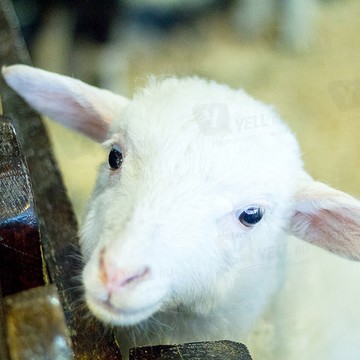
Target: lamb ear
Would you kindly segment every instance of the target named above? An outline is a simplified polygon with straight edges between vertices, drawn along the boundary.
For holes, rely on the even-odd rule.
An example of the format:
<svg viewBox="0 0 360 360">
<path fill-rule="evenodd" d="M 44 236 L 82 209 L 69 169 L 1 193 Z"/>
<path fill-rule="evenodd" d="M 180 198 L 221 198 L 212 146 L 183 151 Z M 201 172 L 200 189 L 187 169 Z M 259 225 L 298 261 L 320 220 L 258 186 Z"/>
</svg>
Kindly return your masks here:
<svg viewBox="0 0 360 360">
<path fill-rule="evenodd" d="M 295 197 L 293 212 L 290 229 L 295 236 L 321 247 L 341 256 L 354 260 L 360 260 L 360 202 L 347 194 L 332 188 L 322 183 L 310 180 L 300 188 Z"/>
<path fill-rule="evenodd" d="M 81 132 L 99 142 L 106 140 L 109 126 L 115 116 L 121 112 L 129 100 L 121 96 L 113 94 L 109 91 L 94 87 L 75 79 L 24 65 L 14 65 L 2 68 L 2 73 L 8 85 L 13 89 L 31 105 L 35 109 L 39 112 L 59 122 L 65 126 Z"/>
</svg>

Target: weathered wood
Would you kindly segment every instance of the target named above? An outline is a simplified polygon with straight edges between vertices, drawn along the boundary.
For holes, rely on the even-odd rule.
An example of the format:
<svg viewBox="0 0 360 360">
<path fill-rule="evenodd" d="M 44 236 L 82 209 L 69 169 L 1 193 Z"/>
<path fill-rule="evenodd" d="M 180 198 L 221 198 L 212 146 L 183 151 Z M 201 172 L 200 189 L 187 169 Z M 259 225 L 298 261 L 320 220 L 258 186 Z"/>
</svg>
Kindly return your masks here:
<svg viewBox="0 0 360 360">
<path fill-rule="evenodd" d="M 49 286 L 44 286 L 21 292 L 4 298 L 4 309 L 6 321 L 7 337 L 11 359 L 24 360 L 34 359 L 41 360 L 48 360 L 52 359 L 61 360 L 68 360 L 73 359 L 73 353 L 71 349 L 70 339 L 67 332 L 64 316 L 56 288 L 53 284 Z"/>
<path fill-rule="evenodd" d="M 29 169 L 30 178 L 32 182 L 45 258 L 49 272 L 50 280 L 56 284 L 64 310 L 67 324 L 70 333 L 76 359 L 121 359 L 121 355 L 111 332 L 106 332 L 100 323 L 94 320 L 89 321 L 83 306 L 78 305 L 81 298 L 79 292 L 80 284 L 74 281 L 81 267 L 74 254 L 78 253 L 77 224 L 56 163 L 51 148 L 48 136 L 39 115 L 34 112 L 13 92 L 5 84 L 0 78 L 0 90 L 4 113 L 11 117 L 24 151 Z M 30 64 L 29 56 L 23 41 L 19 33 L 19 27 L 10 2 L 6 0 L 0 0 L 0 37 L 1 41 L 0 54 L 0 65 L 9 65 L 15 63 L 21 63 Z"/>
<path fill-rule="evenodd" d="M 251 357 L 245 345 L 230 341 L 216 341 L 212 342 L 201 342 L 189 343 L 181 345 L 174 345 L 146 347 L 138 348 L 130 350 L 130 360 L 212 360 L 210 359 L 219 360 L 251 360 Z"/>
<path fill-rule="evenodd" d="M 5 118 L 0 115 L 0 285 L 4 296 L 45 284 L 46 270 L 43 262 L 38 224 L 27 167 L 13 128 L 9 123 L 4 122 Z"/>
</svg>

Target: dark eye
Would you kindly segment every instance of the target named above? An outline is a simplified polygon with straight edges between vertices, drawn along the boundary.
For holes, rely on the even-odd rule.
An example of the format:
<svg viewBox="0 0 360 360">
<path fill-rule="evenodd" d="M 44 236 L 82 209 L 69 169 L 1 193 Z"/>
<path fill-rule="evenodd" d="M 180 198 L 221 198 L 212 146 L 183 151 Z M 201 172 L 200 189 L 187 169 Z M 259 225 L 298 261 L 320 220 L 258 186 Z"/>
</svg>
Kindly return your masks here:
<svg viewBox="0 0 360 360">
<path fill-rule="evenodd" d="M 256 206 L 251 206 L 240 212 L 237 215 L 238 220 L 245 226 L 248 227 L 252 227 L 258 223 L 263 217 L 264 213 L 264 209 L 260 207 Z"/>
<path fill-rule="evenodd" d="M 110 151 L 109 155 L 108 160 L 110 167 L 112 170 L 116 170 L 120 168 L 123 160 L 123 156 L 121 147 L 119 145 L 115 144 Z"/>
</svg>

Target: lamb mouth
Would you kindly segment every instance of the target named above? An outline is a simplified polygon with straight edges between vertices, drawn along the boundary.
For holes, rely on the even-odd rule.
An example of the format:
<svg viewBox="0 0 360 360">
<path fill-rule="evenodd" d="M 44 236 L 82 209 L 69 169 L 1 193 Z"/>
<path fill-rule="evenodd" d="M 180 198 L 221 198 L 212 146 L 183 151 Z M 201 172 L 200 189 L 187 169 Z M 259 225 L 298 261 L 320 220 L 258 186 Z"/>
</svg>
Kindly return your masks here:
<svg viewBox="0 0 360 360">
<path fill-rule="evenodd" d="M 162 299 L 156 302 L 147 306 L 139 307 L 140 308 L 127 309 L 119 308 L 115 306 L 108 300 L 104 301 L 94 298 L 88 301 L 88 306 L 97 317 L 106 322 L 111 323 L 115 325 L 132 325 L 140 322 L 146 319 L 158 311 L 161 305 Z"/>
</svg>

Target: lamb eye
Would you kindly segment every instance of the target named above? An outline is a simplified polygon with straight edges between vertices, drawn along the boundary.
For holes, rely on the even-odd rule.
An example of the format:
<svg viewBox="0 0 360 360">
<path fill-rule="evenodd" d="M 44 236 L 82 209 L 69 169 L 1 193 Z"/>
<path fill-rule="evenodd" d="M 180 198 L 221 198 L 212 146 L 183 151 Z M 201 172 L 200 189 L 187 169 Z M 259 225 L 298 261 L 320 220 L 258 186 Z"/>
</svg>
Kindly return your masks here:
<svg viewBox="0 0 360 360">
<path fill-rule="evenodd" d="M 116 170 L 120 168 L 123 160 L 123 156 L 121 147 L 119 145 L 115 144 L 110 151 L 109 155 L 108 160 L 110 167 L 112 170 Z"/>
<path fill-rule="evenodd" d="M 252 227 L 256 225 L 263 217 L 264 213 L 264 209 L 260 207 L 256 206 L 251 206 L 240 212 L 237 215 L 238 220 L 245 226 L 248 227 Z"/>
</svg>

